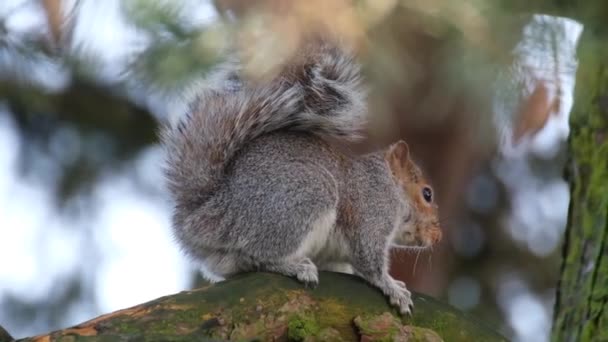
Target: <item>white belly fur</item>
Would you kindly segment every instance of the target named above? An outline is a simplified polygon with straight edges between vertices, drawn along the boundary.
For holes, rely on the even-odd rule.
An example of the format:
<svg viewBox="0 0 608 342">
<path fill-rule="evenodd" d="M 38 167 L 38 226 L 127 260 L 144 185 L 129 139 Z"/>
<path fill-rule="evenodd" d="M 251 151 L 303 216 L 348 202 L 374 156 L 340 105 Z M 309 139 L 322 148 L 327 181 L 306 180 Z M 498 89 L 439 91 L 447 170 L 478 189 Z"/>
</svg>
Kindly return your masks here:
<svg viewBox="0 0 608 342">
<path fill-rule="evenodd" d="M 319 217 L 312 225 L 312 229 L 303 241 L 294 255 L 297 258 L 307 257 L 313 260 L 318 267 L 323 268 L 325 264 L 329 264 L 349 262 L 348 258 L 349 252 L 349 248 L 342 234 L 336 230 L 336 210 L 332 209 Z"/>
<path fill-rule="evenodd" d="M 327 244 L 330 237 L 334 231 L 336 220 L 336 210 L 332 209 L 322 215 L 312 223 L 312 229 L 304 239 L 297 250 L 294 254 L 295 257 L 308 257 L 312 259 L 322 251 Z"/>
</svg>

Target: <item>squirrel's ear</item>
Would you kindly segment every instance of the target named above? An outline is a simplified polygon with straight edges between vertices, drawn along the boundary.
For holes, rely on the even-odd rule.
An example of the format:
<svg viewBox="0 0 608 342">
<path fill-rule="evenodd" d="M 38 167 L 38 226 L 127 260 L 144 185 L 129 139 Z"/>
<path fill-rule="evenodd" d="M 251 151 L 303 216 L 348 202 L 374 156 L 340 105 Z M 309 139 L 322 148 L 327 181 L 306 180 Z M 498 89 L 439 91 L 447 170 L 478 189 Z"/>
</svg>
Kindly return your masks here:
<svg viewBox="0 0 608 342">
<path fill-rule="evenodd" d="M 386 155 L 386 160 L 393 174 L 402 176 L 407 170 L 408 165 L 409 161 L 409 148 L 406 142 L 402 140 L 396 143 L 392 144 L 388 149 Z"/>
</svg>

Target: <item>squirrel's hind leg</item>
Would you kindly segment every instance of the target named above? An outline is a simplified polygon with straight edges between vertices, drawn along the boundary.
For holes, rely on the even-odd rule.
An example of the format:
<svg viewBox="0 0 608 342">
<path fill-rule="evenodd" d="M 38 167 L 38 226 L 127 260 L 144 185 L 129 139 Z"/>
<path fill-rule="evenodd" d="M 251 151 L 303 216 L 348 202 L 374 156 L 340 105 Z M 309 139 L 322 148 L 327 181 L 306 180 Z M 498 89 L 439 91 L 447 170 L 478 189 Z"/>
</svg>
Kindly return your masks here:
<svg viewBox="0 0 608 342">
<path fill-rule="evenodd" d="M 279 260 L 261 263 L 261 269 L 290 276 L 294 276 L 299 280 L 308 286 L 315 287 L 318 285 L 318 268 L 310 258 L 323 250 L 335 226 L 336 218 L 336 209 L 331 209 L 318 214 L 318 216 L 309 226 L 308 232 L 292 254 Z"/>
<path fill-rule="evenodd" d="M 222 252 L 208 254 L 200 269 L 206 279 L 212 282 L 216 282 L 221 281 L 234 275 L 241 272 L 254 271 L 266 271 L 280 274 L 296 278 L 308 286 L 315 287 L 318 285 L 318 270 L 315 264 L 307 257 L 299 257 L 293 256 L 280 261 L 257 261 L 251 257 L 238 252 L 227 253 Z"/>
<path fill-rule="evenodd" d="M 255 248 L 252 253 L 252 249 L 242 254 L 249 256 L 240 258 L 237 264 L 242 265 L 253 265 L 255 269 L 262 271 L 266 271 L 285 275 L 290 277 L 294 277 L 308 286 L 315 287 L 319 284 L 318 275 L 318 268 L 310 258 L 317 254 L 324 248 L 331 233 L 334 228 L 336 219 L 336 209 L 328 209 L 309 215 L 314 216 L 318 217 L 307 224 L 306 233 L 301 236 L 288 235 L 285 230 L 277 230 L 277 236 L 281 231 L 287 239 L 294 242 L 290 247 L 290 251 L 281 255 L 274 250 L 269 250 L 261 248 Z"/>
<path fill-rule="evenodd" d="M 223 250 L 206 250 L 203 257 L 200 258 L 201 264 L 199 269 L 201 272 L 204 278 L 213 283 L 221 281 L 239 272 L 243 271 L 242 266 L 236 253 L 227 252 Z"/>
<path fill-rule="evenodd" d="M 281 274 L 292 277 L 296 277 L 298 280 L 311 287 L 316 287 L 318 284 L 318 270 L 315 264 L 308 258 L 305 257 L 297 259 L 266 263 L 260 266 L 261 269 L 267 271 Z"/>
</svg>

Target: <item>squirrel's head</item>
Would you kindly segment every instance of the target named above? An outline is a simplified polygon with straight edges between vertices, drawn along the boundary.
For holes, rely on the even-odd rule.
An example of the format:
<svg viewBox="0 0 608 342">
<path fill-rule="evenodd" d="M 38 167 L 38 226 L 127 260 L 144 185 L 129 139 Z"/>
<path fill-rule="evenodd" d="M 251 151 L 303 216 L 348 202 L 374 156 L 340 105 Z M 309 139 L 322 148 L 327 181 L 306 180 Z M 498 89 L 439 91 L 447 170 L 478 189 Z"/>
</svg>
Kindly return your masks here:
<svg viewBox="0 0 608 342">
<path fill-rule="evenodd" d="M 385 158 L 396 184 L 400 188 L 399 192 L 403 198 L 404 207 L 399 218 L 399 223 L 393 243 L 398 246 L 406 247 L 429 247 L 440 241 L 442 236 L 438 216 L 438 207 L 435 201 L 433 190 L 419 168 L 410 157 L 408 145 L 402 140 L 388 147 Z"/>
</svg>

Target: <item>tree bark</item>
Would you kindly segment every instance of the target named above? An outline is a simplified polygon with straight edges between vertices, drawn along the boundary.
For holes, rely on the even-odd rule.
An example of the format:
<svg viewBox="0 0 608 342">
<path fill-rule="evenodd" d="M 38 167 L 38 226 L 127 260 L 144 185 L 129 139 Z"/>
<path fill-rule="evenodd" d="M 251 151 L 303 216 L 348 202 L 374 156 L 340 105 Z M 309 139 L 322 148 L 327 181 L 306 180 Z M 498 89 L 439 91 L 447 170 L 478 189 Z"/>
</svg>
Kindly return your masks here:
<svg viewBox="0 0 608 342">
<path fill-rule="evenodd" d="M 9 342 L 14 340 L 12 336 L 1 326 L 0 327 L 0 342 Z"/>
<path fill-rule="evenodd" d="M 571 117 L 571 134 L 569 140 L 569 149 L 570 159 L 568 163 L 566 173 L 571 189 L 571 199 L 568 222 L 563 252 L 563 261 L 555 308 L 555 316 L 552 339 L 556 341 L 608 341 L 608 58 L 606 44 L 606 35 L 595 29 L 596 25 L 586 25 L 579 49 L 579 62 L 574 107 Z"/>
</svg>

